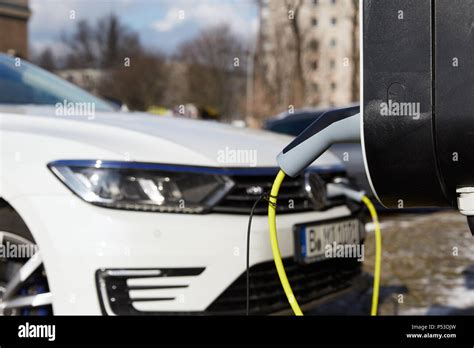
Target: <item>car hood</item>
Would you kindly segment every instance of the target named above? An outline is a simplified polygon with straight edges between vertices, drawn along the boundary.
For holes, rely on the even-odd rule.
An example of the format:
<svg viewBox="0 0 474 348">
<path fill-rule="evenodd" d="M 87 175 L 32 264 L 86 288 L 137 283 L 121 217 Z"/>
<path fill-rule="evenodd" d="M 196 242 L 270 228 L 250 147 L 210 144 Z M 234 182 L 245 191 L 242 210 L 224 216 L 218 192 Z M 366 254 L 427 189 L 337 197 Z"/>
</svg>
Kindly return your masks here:
<svg viewBox="0 0 474 348">
<path fill-rule="evenodd" d="M 54 107 L 22 106 L 0 106 L 1 126 L 2 130 L 38 134 L 56 139 L 79 142 L 106 150 L 117 155 L 117 158 L 99 158 L 111 160 L 127 158 L 127 160 L 176 164 L 228 167 L 275 167 L 277 155 L 293 138 L 264 131 L 235 127 L 215 122 L 194 120 L 182 118 L 150 115 L 145 113 L 127 113 L 123 112 L 107 113 L 96 112 L 93 117 L 81 116 L 56 116 Z M 336 167 L 341 168 L 342 164 L 332 153 L 327 152 L 316 161 L 314 165 L 327 169 Z M 91 152 L 81 154 L 81 158 L 98 159 L 97 154 Z"/>
</svg>

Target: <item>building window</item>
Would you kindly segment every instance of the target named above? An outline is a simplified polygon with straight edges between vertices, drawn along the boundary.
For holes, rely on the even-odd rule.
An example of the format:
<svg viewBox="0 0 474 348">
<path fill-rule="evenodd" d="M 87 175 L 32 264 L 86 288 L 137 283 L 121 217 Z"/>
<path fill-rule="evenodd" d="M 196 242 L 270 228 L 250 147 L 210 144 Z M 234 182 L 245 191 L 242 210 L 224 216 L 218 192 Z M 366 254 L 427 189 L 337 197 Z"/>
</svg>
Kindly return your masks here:
<svg viewBox="0 0 474 348">
<path fill-rule="evenodd" d="M 319 91 L 319 87 L 318 83 L 313 83 L 312 86 L 312 88 L 314 92 L 318 92 Z"/>
<path fill-rule="evenodd" d="M 333 17 L 331 20 L 332 25 L 335 26 L 337 23 L 337 18 Z"/>
<path fill-rule="evenodd" d="M 331 47 L 335 47 L 337 43 L 335 38 L 333 38 L 332 40 L 331 38 L 330 45 Z"/>
<path fill-rule="evenodd" d="M 313 70 L 317 70 L 318 68 L 318 62 L 315 60 L 311 62 L 311 69 Z"/>
<path fill-rule="evenodd" d="M 311 20 L 311 23 L 313 27 L 317 26 L 318 25 L 318 21 L 317 18 L 313 17 Z"/>
<path fill-rule="evenodd" d="M 314 6 L 318 5 L 318 0 L 312 0 L 313 5 L 316 5 Z"/>
<path fill-rule="evenodd" d="M 333 91 L 336 90 L 337 86 L 338 85 L 334 82 L 331 83 L 331 88 Z"/>
<path fill-rule="evenodd" d="M 334 6 L 336 4 L 336 0 L 333 0 L 331 1 Z"/>
<path fill-rule="evenodd" d="M 336 67 L 336 62 L 333 58 L 330 62 L 330 68 L 333 69 Z"/>
<path fill-rule="evenodd" d="M 319 42 L 316 40 L 314 39 L 310 41 L 310 49 L 314 51 L 317 51 L 319 48 Z"/>
</svg>

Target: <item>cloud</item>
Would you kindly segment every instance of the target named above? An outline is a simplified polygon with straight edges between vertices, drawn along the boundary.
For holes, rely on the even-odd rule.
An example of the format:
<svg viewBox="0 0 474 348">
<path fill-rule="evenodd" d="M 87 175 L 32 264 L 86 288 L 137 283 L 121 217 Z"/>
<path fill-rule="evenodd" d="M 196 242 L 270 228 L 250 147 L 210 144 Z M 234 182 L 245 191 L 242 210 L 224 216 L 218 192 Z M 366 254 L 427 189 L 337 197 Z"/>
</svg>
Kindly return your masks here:
<svg viewBox="0 0 474 348">
<path fill-rule="evenodd" d="M 247 38 L 255 34 L 258 27 L 258 19 L 255 14 L 256 11 L 255 6 L 251 1 L 241 0 L 236 1 L 226 0 L 217 1 L 213 0 L 178 1 L 173 4 L 179 3 L 180 4 L 169 9 L 165 16 L 161 19 L 152 23 L 152 28 L 160 32 L 168 32 L 173 30 L 180 26 L 194 24 L 201 28 L 218 25 L 223 23 L 228 24 L 235 33 Z"/>
<path fill-rule="evenodd" d="M 181 24 L 182 24 L 185 17 L 185 13 L 184 10 L 177 8 L 172 8 L 168 10 L 168 11 L 165 17 L 161 20 L 152 23 L 153 28 L 160 32 L 168 32 L 174 29 Z"/>
</svg>

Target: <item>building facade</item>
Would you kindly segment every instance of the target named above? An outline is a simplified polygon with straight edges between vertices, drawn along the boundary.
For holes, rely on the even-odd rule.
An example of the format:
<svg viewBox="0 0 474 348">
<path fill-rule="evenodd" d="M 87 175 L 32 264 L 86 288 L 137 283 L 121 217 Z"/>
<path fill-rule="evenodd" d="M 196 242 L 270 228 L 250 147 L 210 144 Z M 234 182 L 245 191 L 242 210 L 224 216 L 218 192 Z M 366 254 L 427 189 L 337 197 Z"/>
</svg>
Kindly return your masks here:
<svg viewBox="0 0 474 348">
<path fill-rule="evenodd" d="M 269 86 L 281 109 L 293 104 L 300 104 L 296 107 L 309 106 L 325 106 L 344 105 L 350 103 L 358 98 L 359 50 L 358 0 L 261 0 L 260 20 L 261 24 L 257 54 L 257 63 L 262 77 Z M 295 90 L 295 86 L 299 86 L 300 91 Z"/>
<path fill-rule="evenodd" d="M 54 72 L 62 78 L 94 94 L 99 95 L 99 86 L 101 81 L 104 77 L 106 73 L 105 71 L 97 69 L 70 69 L 66 70 L 59 70 Z"/>
<path fill-rule="evenodd" d="M 0 0 L 0 52 L 13 54 L 20 57 L 27 58 L 28 56 L 28 20 L 31 14 L 28 4 L 28 0 Z"/>
</svg>

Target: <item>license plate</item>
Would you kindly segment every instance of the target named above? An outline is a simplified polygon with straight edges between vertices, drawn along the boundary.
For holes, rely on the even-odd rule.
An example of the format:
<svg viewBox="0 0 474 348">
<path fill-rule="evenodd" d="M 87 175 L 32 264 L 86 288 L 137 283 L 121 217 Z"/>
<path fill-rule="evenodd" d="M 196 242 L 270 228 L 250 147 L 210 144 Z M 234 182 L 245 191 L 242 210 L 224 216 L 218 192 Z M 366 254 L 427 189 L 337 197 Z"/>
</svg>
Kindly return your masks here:
<svg viewBox="0 0 474 348">
<path fill-rule="evenodd" d="M 340 247 L 346 245 L 358 246 L 361 242 L 361 233 L 363 228 L 359 219 L 355 218 L 351 219 L 347 219 L 297 225 L 294 227 L 295 239 L 295 254 L 297 261 L 304 263 L 309 263 L 325 259 L 332 258 L 335 253 L 329 250 L 335 251 L 334 246 Z"/>
</svg>

